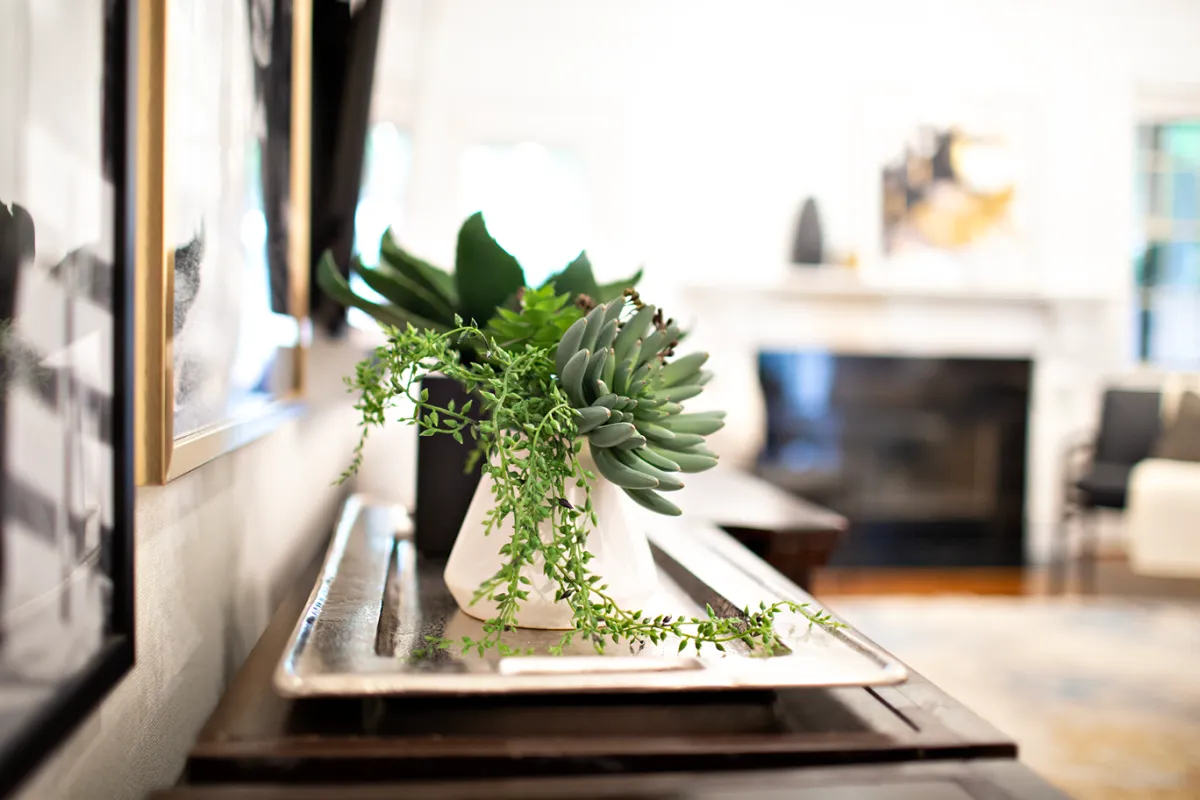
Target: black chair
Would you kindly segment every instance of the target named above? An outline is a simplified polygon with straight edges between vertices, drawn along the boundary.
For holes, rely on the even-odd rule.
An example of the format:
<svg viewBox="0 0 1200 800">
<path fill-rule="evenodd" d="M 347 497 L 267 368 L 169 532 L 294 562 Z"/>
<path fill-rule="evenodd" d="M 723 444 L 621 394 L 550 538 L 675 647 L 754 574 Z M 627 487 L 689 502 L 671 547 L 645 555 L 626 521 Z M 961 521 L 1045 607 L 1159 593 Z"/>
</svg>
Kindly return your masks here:
<svg viewBox="0 0 1200 800">
<path fill-rule="evenodd" d="M 1071 524 L 1072 519 L 1079 519 L 1080 537 L 1079 567 L 1084 591 L 1094 590 L 1096 537 L 1094 516 L 1097 509 L 1125 510 L 1130 472 L 1137 463 L 1151 455 L 1159 438 L 1161 426 L 1161 393 L 1157 391 L 1122 389 L 1109 389 L 1104 392 L 1099 431 L 1094 436 L 1069 446 L 1065 453 L 1063 474 L 1065 478 L 1062 512 L 1055 538 L 1051 569 L 1051 592 L 1061 591 L 1065 585 Z"/>
</svg>

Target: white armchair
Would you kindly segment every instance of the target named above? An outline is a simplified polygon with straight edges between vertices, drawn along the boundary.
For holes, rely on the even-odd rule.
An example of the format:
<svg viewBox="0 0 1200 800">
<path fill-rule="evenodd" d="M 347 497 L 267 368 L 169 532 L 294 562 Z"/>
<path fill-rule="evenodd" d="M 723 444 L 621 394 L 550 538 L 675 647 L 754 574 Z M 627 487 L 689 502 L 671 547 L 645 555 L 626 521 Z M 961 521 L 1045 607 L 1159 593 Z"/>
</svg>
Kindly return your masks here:
<svg viewBox="0 0 1200 800">
<path fill-rule="evenodd" d="M 1200 577 L 1200 462 L 1196 461 L 1195 426 L 1196 409 L 1200 399 L 1200 373 L 1175 373 L 1164 376 L 1161 386 L 1162 394 L 1161 412 L 1164 431 L 1155 455 L 1138 463 L 1130 473 L 1126 514 L 1127 553 L 1131 567 L 1136 574 L 1167 577 Z M 1182 429 L 1176 425 L 1182 412 L 1189 420 Z"/>
<path fill-rule="evenodd" d="M 1137 463 L 1130 475 L 1126 513 L 1128 552 L 1131 567 L 1135 573 L 1168 577 L 1200 577 L 1200 463 L 1154 458 L 1149 458 Z"/>
</svg>

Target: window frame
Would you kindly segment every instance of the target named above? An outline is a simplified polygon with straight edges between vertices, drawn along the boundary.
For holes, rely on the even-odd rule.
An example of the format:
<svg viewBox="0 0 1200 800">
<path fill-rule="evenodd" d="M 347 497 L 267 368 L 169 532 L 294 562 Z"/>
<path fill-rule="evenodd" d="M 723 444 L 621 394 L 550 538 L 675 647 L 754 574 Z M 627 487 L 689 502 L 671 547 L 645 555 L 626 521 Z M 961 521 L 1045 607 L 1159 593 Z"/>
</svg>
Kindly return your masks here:
<svg viewBox="0 0 1200 800">
<path fill-rule="evenodd" d="M 1200 246 L 1200 215 L 1194 220 L 1177 220 L 1172 216 L 1164 217 L 1151 194 L 1158 189 L 1153 183 L 1142 184 L 1160 165 L 1156 162 L 1154 170 L 1149 169 L 1148 159 L 1158 159 L 1161 155 L 1154 147 L 1144 148 L 1141 133 L 1143 128 L 1182 122 L 1200 123 L 1200 85 L 1179 85 L 1138 86 L 1134 104 L 1133 166 L 1134 184 L 1131 248 L 1130 281 L 1133 318 L 1131 336 L 1135 363 L 1140 367 L 1171 370 L 1200 368 L 1200 341 L 1196 344 L 1190 365 L 1164 360 L 1163 355 L 1156 354 L 1154 335 L 1155 296 L 1164 293 L 1193 294 L 1200 305 L 1200 286 L 1173 286 L 1168 282 L 1148 285 L 1139 274 L 1139 263 L 1151 246 L 1191 242 Z M 1200 193 L 1200 168 L 1194 176 Z"/>
</svg>

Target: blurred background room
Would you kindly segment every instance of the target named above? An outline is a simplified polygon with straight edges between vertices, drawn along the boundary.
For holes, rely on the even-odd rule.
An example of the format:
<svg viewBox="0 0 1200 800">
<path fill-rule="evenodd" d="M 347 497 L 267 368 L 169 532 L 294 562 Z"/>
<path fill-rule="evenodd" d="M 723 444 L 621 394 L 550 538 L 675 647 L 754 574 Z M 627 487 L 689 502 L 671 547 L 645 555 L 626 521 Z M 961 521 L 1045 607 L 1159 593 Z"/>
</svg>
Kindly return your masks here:
<svg viewBox="0 0 1200 800">
<path fill-rule="evenodd" d="M 175 782 L 198 732 L 306 565 L 323 554 L 341 502 L 350 490 L 410 507 L 417 501 L 417 434 L 396 424 L 371 437 L 356 481 L 332 485 L 358 442 L 357 416 L 342 378 L 385 337 L 374 320 L 292 280 L 325 250 L 375 264 L 384 232 L 431 265 L 453 265 L 459 225 L 477 210 L 535 287 L 586 249 L 600 284 L 645 270 L 638 290 L 681 323 L 716 375 L 693 410 L 725 409 L 726 426 L 708 440 L 722 462 L 679 494 L 682 511 L 708 517 L 713 503 L 737 495 L 745 545 L 932 683 L 1017 741 L 1022 762 L 1059 789 L 1083 800 L 1184 800 L 1200 793 L 1200 0 L 313 0 L 311 14 L 311 159 L 286 131 L 300 116 L 270 92 L 272 53 L 292 40 L 268 36 L 277 2 L 145 0 L 176 15 L 160 138 L 175 139 L 178 215 L 163 225 L 174 278 L 174 331 L 156 330 L 165 423 L 138 429 L 136 668 L 25 785 L 21 799 L 134 797 Z M 20 162 L 71 163 L 40 151 L 39 113 L 70 134 L 58 97 L 77 47 L 56 35 L 73 17 L 64 3 L 0 0 L 0 9 L 26 27 L 0 25 L 0 109 L 23 108 L 31 121 L 19 137 L 0 122 L 0 190 L 23 186 Z M 290 177 L 311 182 L 310 246 L 283 252 Z M 250 409 L 274 415 L 201 456 L 187 437 Z M 51 218 L 64 192 L 49 178 L 34 187 L 32 208 Z M 217 252 L 230 273 L 202 285 L 190 280 Z M 755 534 L 757 513 L 794 515 L 770 535 Z M 219 84 L 205 73 L 233 53 L 239 66 Z M 25 47 L 35 33 L 60 49 Z M 16 79 L 39 63 L 38 80 Z"/>
<path fill-rule="evenodd" d="M 748 471 L 848 519 L 848 529 L 812 576 L 813 592 L 1018 740 L 1030 765 L 1079 797 L 1191 797 L 1200 794 L 1200 686 L 1190 668 L 1200 637 L 1200 472 L 1193 374 L 1200 370 L 1200 5 L 1188 2 L 753 2 L 474 2 L 388 0 L 382 19 L 355 241 L 367 260 L 385 228 L 434 264 L 450 262 L 460 219 L 481 208 L 497 238 L 539 280 L 586 246 L 601 281 L 646 268 L 642 289 L 694 328 L 694 342 L 710 351 L 716 378 L 698 403 L 729 411 L 728 426 L 713 437 L 725 467 Z M 413 434 L 399 430 L 373 443 L 364 482 L 397 492 L 389 459 L 413 459 Z"/>
</svg>

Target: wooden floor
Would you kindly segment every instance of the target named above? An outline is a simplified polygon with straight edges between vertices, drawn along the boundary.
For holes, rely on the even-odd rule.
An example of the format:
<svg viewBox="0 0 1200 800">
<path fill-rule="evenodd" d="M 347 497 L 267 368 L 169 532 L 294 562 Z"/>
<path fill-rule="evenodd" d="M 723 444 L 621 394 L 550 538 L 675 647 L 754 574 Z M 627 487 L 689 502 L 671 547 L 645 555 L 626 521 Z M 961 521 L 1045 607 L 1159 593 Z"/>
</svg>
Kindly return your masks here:
<svg viewBox="0 0 1200 800">
<path fill-rule="evenodd" d="M 1020 568 L 895 569 L 879 568 L 827 568 L 816 571 L 812 588 L 814 596 L 885 595 L 977 594 L 984 595 L 1047 596 L 1051 595 L 1048 569 L 1044 567 Z M 1097 564 L 1095 593 L 1085 593 L 1073 575 L 1068 584 L 1066 595 L 1132 596 L 1200 599 L 1200 579 L 1175 579 L 1149 578 L 1133 574 L 1125 560 L 1117 558 L 1103 561 Z"/>
</svg>

